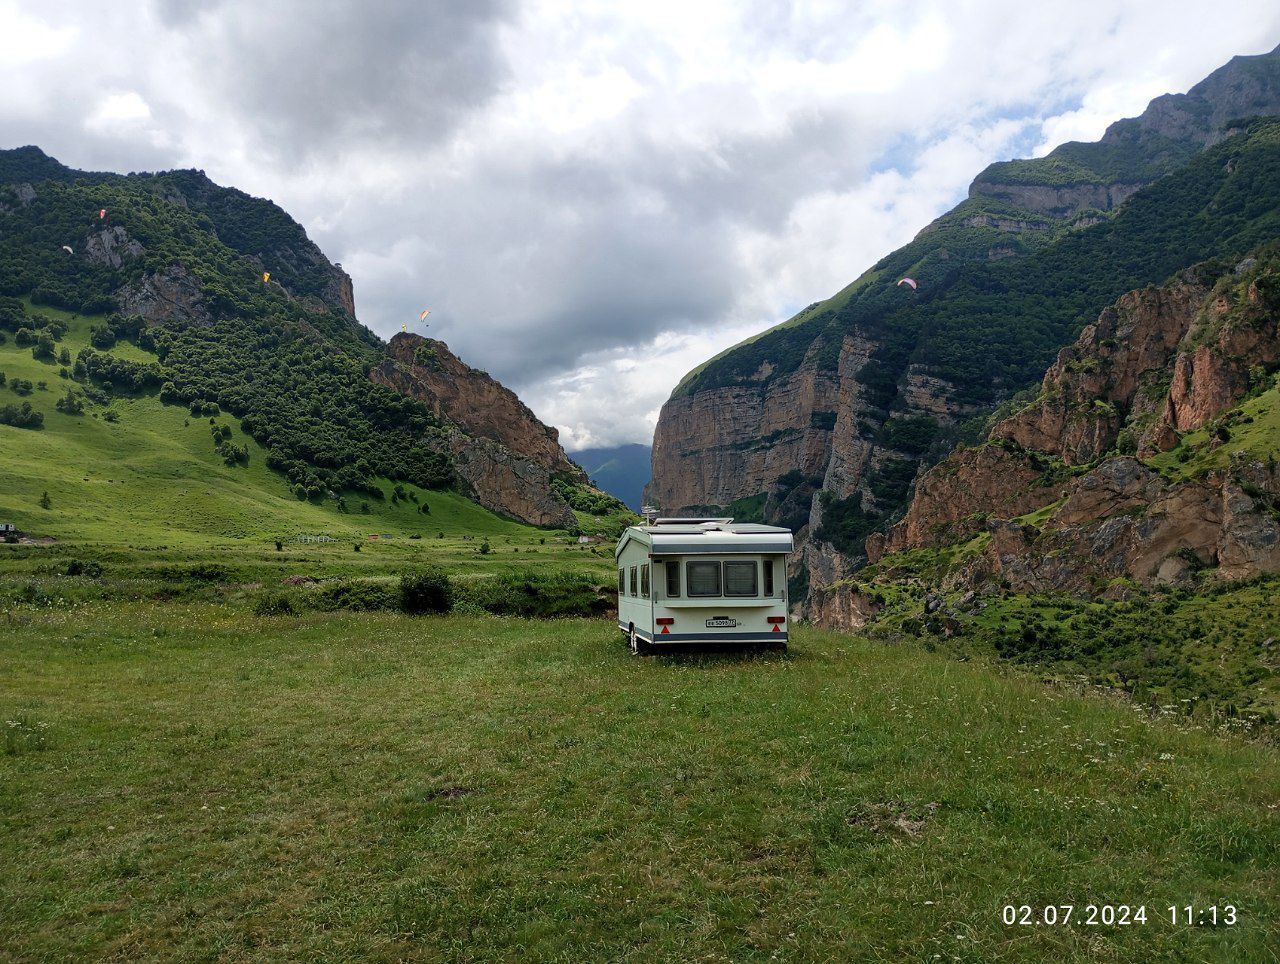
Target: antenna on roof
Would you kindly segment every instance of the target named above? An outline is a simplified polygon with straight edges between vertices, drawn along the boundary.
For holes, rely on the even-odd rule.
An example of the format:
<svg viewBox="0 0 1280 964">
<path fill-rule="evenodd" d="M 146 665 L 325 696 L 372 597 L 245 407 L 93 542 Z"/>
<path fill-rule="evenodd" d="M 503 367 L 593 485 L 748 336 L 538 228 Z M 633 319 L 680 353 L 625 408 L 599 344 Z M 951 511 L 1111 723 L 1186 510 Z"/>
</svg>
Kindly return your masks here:
<svg viewBox="0 0 1280 964">
<path fill-rule="evenodd" d="M 641 506 L 641 513 L 645 519 L 646 524 L 653 524 L 657 516 L 659 510 L 654 506 L 646 504 Z"/>
</svg>

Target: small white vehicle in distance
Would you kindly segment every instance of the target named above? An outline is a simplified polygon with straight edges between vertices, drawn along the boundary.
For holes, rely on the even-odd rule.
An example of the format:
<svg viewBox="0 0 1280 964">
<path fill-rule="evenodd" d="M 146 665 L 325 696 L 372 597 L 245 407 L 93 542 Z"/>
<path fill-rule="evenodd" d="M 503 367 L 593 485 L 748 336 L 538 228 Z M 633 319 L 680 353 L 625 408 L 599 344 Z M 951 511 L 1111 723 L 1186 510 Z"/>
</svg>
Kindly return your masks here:
<svg viewBox="0 0 1280 964">
<path fill-rule="evenodd" d="M 787 529 L 757 524 L 735 523 L 730 518 L 661 518 L 625 530 L 614 551 L 617 569 L 619 625 L 635 654 L 666 645 L 729 644 L 763 644 L 785 650 L 789 638 L 786 558 L 793 549 L 793 534 Z"/>
</svg>

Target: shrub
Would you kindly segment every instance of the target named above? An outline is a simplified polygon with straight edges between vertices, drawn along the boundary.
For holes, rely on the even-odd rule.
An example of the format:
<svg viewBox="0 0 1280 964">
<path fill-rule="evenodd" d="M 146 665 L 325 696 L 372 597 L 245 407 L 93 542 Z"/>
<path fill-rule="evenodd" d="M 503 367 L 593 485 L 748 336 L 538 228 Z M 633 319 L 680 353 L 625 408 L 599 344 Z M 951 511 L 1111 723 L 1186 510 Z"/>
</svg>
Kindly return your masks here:
<svg viewBox="0 0 1280 964">
<path fill-rule="evenodd" d="M 65 572 L 66 576 L 84 576 L 88 578 L 97 578 L 101 576 L 103 571 L 102 565 L 94 560 L 87 561 L 72 559 L 67 562 Z"/>
<path fill-rule="evenodd" d="M 317 603 L 319 608 L 327 610 L 371 611 L 392 610 L 399 608 L 400 602 L 400 593 L 393 586 L 383 583 L 356 582 L 347 580 L 341 580 L 324 585 L 318 594 Z"/>
<path fill-rule="evenodd" d="M 400 600 L 402 611 L 413 614 L 446 613 L 451 610 L 453 602 L 453 589 L 448 575 L 442 570 L 436 567 L 429 567 L 424 569 L 402 575 L 400 581 Z"/>
<path fill-rule="evenodd" d="M 63 398 L 59 399 L 56 403 L 57 410 L 69 415 L 82 415 L 84 406 L 80 398 L 68 388 Z"/>
<path fill-rule="evenodd" d="M 115 334 L 110 328 L 104 327 L 93 326 L 90 331 L 90 343 L 93 348 L 101 350 L 108 350 L 115 346 L 117 339 Z"/>
<path fill-rule="evenodd" d="M 592 573 L 579 571 L 544 572 L 533 568 L 506 572 L 459 587 L 456 602 L 461 608 L 482 610 L 497 615 L 543 618 L 602 615 L 610 610 L 613 604 L 607 587 L 602 587 Z"/>
<path fill-rule="evenodd" d="M 230 570 L 222 565 L 210 563 L 198 563 L 200 564 L 165 566 L 161 567 L 156 570 L 157 575 L 162 579 L 169 581 L 182 581 L 187 580 L 199 582 L 212 582 L 223 581 L 229 578 Z"/>
<path fill-rule="evenodd" d="M 281 593 L 271 593 L 258 598 L 255 602 L 253 608 L 254 614 L 260 616 L 282 616 L 295 614 L 295 608 L 288 595 Z"/>
<path fill-rule="evenodd" d="M 11 404 L 0 407 L 0 423 L 20 428 L 37 429 L 42 427 L 44 417 L 42 413 L 33 409 L 29 402 L 23 402 L 20 406 Z"/>
</svg>

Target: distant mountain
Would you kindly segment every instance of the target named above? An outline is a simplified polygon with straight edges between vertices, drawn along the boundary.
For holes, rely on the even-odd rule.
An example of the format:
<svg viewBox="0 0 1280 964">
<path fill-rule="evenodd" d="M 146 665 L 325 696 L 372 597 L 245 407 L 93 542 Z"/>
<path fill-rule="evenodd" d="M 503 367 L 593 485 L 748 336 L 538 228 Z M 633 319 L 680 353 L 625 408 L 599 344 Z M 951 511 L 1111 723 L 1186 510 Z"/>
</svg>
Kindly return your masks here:
<svg viewBox="0 0 1280 964">
<path fill-rule="evenodd" d="M 620 500 L 638 513 L 642 504 L 642 490 L 650 481 L 651 446 L 633 443 L 609 448 L 586 449 L 570 453 L 570 457 L 585 469 L 589 477 L 599 488 Z"/>
<path fill-rule="evenodd" d="M 366 495 L 381 499 L 386 482 L 460 492 L 495 512 L 536 525 L 575 528 L 579 511 L 596 512 L 603 503 L 560 447 L 555 431 L 540 423 L 511 391 L 456 359 L 442 343 L 404 337 L 387 345 L 357 320 L 351 278 L 324 256 L 298 223 L 274 203 L 214 184 L 199 170 L 123 175 L 75 171 L 31 146 L 0 152 L 0 330 L 11 334 L 15 345 L 47 339 L 62 361 L 63 388 L 92 405 L 107 405 L 113 396 L 155 394 L 166 404 L 188 406 L 192 415 L 229 413 L 266 453 L 267 466 L 288 480 L 300 499 L 337 506 Z M 92 336 L 72 360 L 59 339 L 84 318 L 92 318 Z M 22 460 L 22 445 L 6 445 L 7 460 Z"/>
<path fill-rule="evenodd" d="M 1059 350 L 1125 291 L 1163 282 L 1179 270 L 1213 257 L 1233 263 L 1261 243 L 1280 236 L 1280 125 L 1266 118 L 1280 114 L 1280 49 L 1264 55 L 1235 58 L 1185 94 L 1157 97 L 1140 117 L 1116 122 L 1097 144 L 1065 144 L 1043 158 L 995 164 L 977 176 L 966 199 L 830 299 L 812 305 L 787 322 L 720 354 L 686 376 L 662 409 L 654 440 L 653 479 L 646 495 L 666 512 L 759 504 L 763 520 L 801 527 L 802 582 L 829 586 L 863 561 L 865 539 L 902 516 L 919 472 L 944 457 L 959 442 L 977 442 L 990 411 L 1037 380 Z M 897 283 L 906 275 L 918 281 L 918 291 Z"/>
</svg>

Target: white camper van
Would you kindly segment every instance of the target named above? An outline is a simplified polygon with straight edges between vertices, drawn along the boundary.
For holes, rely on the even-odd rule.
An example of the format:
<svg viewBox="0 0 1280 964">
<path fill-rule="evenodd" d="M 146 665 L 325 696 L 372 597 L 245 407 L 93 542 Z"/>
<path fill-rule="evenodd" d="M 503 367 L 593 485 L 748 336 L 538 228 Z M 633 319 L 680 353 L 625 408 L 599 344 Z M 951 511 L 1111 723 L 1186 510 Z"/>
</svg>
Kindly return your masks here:
<svg viewBox="0 0 1280 964">
<path fill-rule="evenodd" d="M 735 524 L 731 518 L 705 519 L 660 518 L 653 522 L 626 529 L 615 550 L 618 584 L 619 628 L 626 634 L 633 652 L 646 652 L 652 646 L 716 643 L 771 644 L 785 649 L 788 638 L 788 611 L 786 558 L 793 548 L 792 533 L 787 529 L 755 524 Z"/>
</svg>

